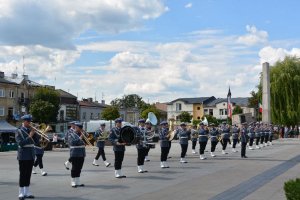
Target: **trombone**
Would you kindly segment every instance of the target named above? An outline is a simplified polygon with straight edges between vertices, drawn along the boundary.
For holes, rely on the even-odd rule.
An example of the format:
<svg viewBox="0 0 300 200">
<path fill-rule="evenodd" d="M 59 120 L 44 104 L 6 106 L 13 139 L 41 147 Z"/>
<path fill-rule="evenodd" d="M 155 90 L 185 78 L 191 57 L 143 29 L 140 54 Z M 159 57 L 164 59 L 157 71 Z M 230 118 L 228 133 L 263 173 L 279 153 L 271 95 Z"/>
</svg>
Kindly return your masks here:
<svg viewBox="0 0 300 200">
<path fill-rule="evenodd" d="M 51 128 L 49 125 L 48 125 L 44 131 L 41 130 L 36 127 L 41 126 L 39 125 L 38 125 L 36 124 L 31 122 L 30 124 L 30 128 L 34 130 L 41 138 L 47 140 L 45 141 L 50 142 L 50 140 L 48 136 L 49 135 L 44 134 L 52 129 Z"/>
<path fill-rule="evenodd" d="M 92 145 L 87 136 L 89 134 L 87 132 L 82 129 L 81 133 L 82 135 L 83 140 L 87 145 L 88 146 L 93 147 L 93 152 L 95 150 L 94 147 L 94 145 Z"/>
</svg>

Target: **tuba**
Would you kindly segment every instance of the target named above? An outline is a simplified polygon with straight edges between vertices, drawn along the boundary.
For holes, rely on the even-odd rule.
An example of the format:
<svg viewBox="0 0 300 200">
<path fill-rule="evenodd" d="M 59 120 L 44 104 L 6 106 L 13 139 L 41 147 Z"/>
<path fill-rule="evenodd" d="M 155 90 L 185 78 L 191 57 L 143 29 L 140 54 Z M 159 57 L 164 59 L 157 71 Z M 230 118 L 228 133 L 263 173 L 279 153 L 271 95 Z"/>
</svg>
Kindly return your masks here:
<svg viewBox="0 0 300 200">
<path fill-rule="evenodd" d="M 174 119 L 171 119 L 170 122 L 169 127 L 169 131 L 167 137 L 169 141 L 172 141 L 173 140 L 175 136 L 174 123 Z"/>
</svg>

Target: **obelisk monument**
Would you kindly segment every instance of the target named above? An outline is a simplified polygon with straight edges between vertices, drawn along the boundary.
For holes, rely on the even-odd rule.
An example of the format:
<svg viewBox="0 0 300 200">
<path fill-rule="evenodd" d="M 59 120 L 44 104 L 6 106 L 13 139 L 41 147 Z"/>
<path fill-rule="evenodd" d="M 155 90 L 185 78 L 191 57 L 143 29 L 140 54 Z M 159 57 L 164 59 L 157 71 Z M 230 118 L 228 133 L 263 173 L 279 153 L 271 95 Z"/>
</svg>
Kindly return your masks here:
<svg viewBox="0 0 300 200">
<path fill-rule="evenodd" d="M 262 82 L 262 122 L 265 123 L 271 123 L 270 104 L 270 73 L 269 64 L 268 62 L 264 62 L 262 68 L 262 77 L 263 75 Z"/>
</svg>

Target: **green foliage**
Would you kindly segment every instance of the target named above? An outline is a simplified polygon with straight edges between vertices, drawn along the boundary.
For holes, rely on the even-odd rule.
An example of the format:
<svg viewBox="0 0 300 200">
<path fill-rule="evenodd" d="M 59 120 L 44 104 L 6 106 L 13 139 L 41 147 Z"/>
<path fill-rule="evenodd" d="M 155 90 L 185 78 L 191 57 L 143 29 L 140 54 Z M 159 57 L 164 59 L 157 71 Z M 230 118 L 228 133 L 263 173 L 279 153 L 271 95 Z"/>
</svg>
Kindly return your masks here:
<svg viewBox="0 0 300 200">
<path fill-rule="evenodd" d="M 119 107 L 114 106 L 110 106 L 108 107 L 107 107 L 103 110 L 102 115 L 101 113 L 103 119 L 108 120 L 113 120 L 119 117 L 120 115 L 118 108 Z"/>
<path fill-rule="evenodd" d="M 158 109 L 154 106 L 153 105 L 145 109 L 141 112 L 141 117 L 145 119 L 149 118 L 148 117 L 148 114 L 149 112 L 153 112 L 157 118 L 158 120 L 160 117 L 160 113 Z"/>
<path fill-rule="evenodd" d="M 204 115 L 204 117 L 202 119 L 203 121 L 205 116 L 208 122 L 208 124 L 213 123 L 217 126 L 219 123 L 217 119 L 211 115 Z"/>
<path fill-rule="evenodd" d="M 180 115 L 178 116 L 181 122 L 185 122 L 190 123 L 192 118 L 192 114 L 191 116 L 190 113 L 186 111 L 182 111 Z"/>
<path fill-rule="evenodd" d="M 48 88 L 42 88 L 42 87 L 38 89 L 37 90 L 32 101 L 30 105 L 30 112 L 33 116 L 33 117 L 36 122 L 43 123 L 56 122 L 57 120 L 58 111 L 60 107 L 59 105 L 60 101 L 59 94 L 54 89 Z"/>
<path fill-rule="evenodd" d="M 284 183 L 284 189 L 287 200 L 299 200 L 300 198 L 300 179 L 298 178 L 294 180 L 290 180 Z"/>
<path fill-rule="evenodd" d="M 242 108 L 238 105 L 236 105 L 235 108 L 234 108 L 232 113 L 233 115 L 238 114 L 242 114 L 243 112 Z"/>
<path fill-rule="evenodd" d="M 132 108 L 137 107 L 139 109 L 145 108 L 145 106 L 147 107 L 146 103 L 142 100 L 142 97 L 141 97 L 136 94 L 131 94 L 129 95 L 124 95 L 121 99 L 117 98 L 111 101 L 111 105 L 115 106 L 119 108 Z"/>
<path fill-rule="evenodd" d="M 200 124 L 200 120 L 194 120 L 193 118 L 192 123 L 195 127 L 196 126 L 199 124 Z"/>
<path fill-rule="evenodd" d="M 288 125 L 288 126 L 292 125 L 294 126 L 300 122 L 300 63 L 300 59 L 293 57 L 287 57 L 281 62 L 277 62 L 271 69 L 270 73 L 271 93 L 271 115 L 273 123 Z"/>
</svg>

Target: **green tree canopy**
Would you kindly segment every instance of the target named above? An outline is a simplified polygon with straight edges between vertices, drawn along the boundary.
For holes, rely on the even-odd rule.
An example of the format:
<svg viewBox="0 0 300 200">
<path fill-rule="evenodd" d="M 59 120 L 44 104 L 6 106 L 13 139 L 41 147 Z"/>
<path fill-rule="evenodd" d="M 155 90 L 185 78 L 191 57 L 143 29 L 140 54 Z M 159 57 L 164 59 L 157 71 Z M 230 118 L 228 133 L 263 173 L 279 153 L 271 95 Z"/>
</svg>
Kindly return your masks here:
<svg viewBox="0 0 300 200">
<path fill-rule="evenodd" d="M 108 120 L 113 120 L 119 117 L 120 115 L 118 108 L 119 107 L 113 106 L 109 106 L 107 107 L 103 110 L 102 115 L 101 113 L 103 119 Z"/>
<path fill-rule="evenodd" d="M 238 114 L 242 114 L 243 112 L 242 108 L 238 105 L 236 105 L 235 108 L 234 108 L 232 113 L 233 115 Z"/>
<path fill-rule="evenodd" d="M 139 109 L 145 108 L 146 104 L 139 95 L 135 94 L 131 94 L 129 95 L 125 95 L 120 99 L 121 98 L 117 98 L 111 101 L 111 105 L 115 106 L 119 108 L 132 108 L 137 107 Z"/>
<path fill-rule="evenodd" d="M 205 116 L 208 122 L 208 124 L 214 123 L 217 127 L 218 123 L 219 125 L 218 121 L 214 116 L 210 115 L 204 115 L 204 117 L 202 119 L 203 121 Z"/>
<path fill-rule="evenodd" d="M 279 124 L 290 125 L 294 125 L 299 124 L 300 120 L 300 63 L 300 59 L 295 57 L 286 57 L 283 61 L 279 61 L 272 67 L 270 71 L 271 95 L 271 112 L 272 122 Z"/>
<path fill-rule="evenodd" d="M 155 106 L 151 105 L 149 108 L 145 109 L 141 112 L 141 117 L 145 119 L 149 118 L 148 117 L 148 113 L 151 112 L 153 112 L 156 116 L 158 120 L 160 117 L 160 112 Z"/>
<path fill-rule="evenodd" d="M 182 111 L 178 116 L 181 122 L 185 122 L 190 123 L 192 118 L 192 116 L 189 112 L 185 111 Z"/>
<path fill-rule="evenodd" d="M 31 102 L 30 107 L 30 113 L 33 115 L 34 121 L 41 123 L 45 123 L 56 122 L 57 120 L 58 111 L 60 107 L 59 103 L 60 103 L 59 95 L 58 92 L 53 89 L 44 87 L 38 88 Z"/>
</svg>

